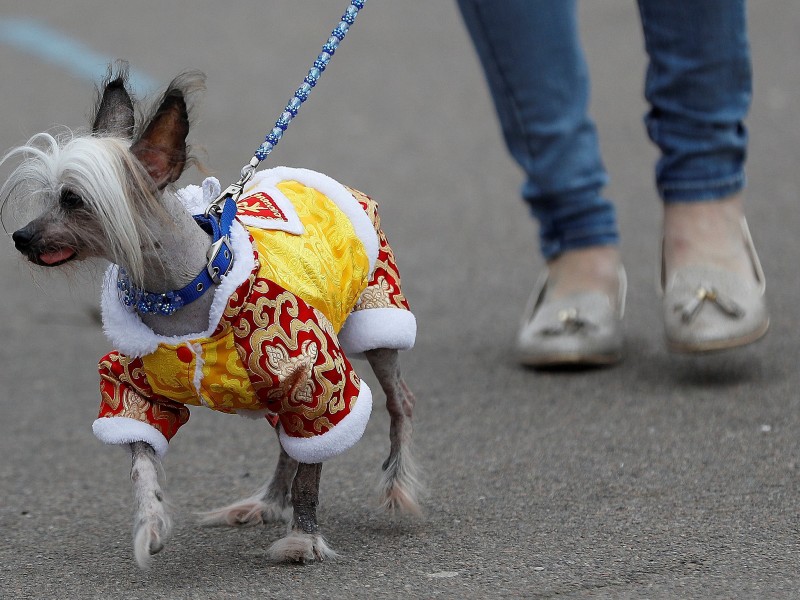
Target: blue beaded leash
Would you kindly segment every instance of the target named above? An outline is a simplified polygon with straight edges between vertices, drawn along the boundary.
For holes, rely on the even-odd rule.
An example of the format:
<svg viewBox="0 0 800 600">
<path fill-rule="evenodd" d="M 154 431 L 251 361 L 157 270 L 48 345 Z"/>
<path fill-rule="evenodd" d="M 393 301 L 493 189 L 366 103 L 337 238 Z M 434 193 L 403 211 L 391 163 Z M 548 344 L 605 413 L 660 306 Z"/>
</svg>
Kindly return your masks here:
<svg viewBox="0 0 800 600">
<path fill-rule="evenodd" d="M 209 206 L 206 211 L 206 215 L 212 212 L 220 213 L 227 199 L 231 199 L 235 202 L 240 196 L 246 183 L 250 180 L 259 164 L 270 154 L 283 136 L 290 123 L 297 115 L 301 106 L 308 98 L 338 47 L 355 21 L 359 12 L 364 6 L 367 0 L 351 0 L 350 4 L 327 40 L 309 72 L 304 79 L 303 84 L 297 89 L 276 121 L 274 126 L 265 138 L 264 142 L 258 147 L 248 164 L 242 168 L 240 180 L 226 188 Z"/>
</svg>

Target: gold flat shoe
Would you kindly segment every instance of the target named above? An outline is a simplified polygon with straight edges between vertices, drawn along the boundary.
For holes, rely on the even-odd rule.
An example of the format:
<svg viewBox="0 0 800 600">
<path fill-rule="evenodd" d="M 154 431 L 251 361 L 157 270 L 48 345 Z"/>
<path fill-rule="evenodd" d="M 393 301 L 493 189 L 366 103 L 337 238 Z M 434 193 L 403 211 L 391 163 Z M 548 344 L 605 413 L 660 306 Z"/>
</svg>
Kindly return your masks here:
<svg viewBox="0 0 800 600">
<path fill-rule="evenodd" d="M 627 287 L 627 278 L 624 268 L 619 267 L 619 290 L 615 302 L 602 292 L 583 292 L 552 300 L 545 301 L 548 273 L 544 272 L 537 283 L 525 309 L 517 338 L 517 357 L 520 363 L 533 367 L 592 366 L 610 365 L 619 362 L 622 357 L 623 342 L 622 325 Z"/>
<path fill-rule="evenodd" d="M 742 235 L 753 267 L 754 281 L 735 273 L 706 265 L 695 265 L 678 268 L 666 282 L 662 263 L 663 312 L 666 339 L 669 350 L 678 353 L 702 353 L 735 348 L 754 342 L 764 336 L 769 326 L 769 317 L 765 300 L 765 281 L 763 271 L 752 241 L 745 218 L 742 218 Z"/>
</svg>

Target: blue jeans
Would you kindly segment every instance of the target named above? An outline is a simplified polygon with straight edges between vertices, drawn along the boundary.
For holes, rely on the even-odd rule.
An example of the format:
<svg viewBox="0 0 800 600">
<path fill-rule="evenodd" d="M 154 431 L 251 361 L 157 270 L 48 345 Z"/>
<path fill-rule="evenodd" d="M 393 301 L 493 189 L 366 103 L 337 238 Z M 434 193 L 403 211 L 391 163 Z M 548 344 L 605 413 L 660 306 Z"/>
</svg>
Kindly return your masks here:
<svg viewBox="0 0 800 600">
<path fill-rule="evenodd" d="M 549 259 L 565 251 L 589 246 L 617 244 L 619 237 L 613 205 L 601 193 L 608 179 L 599 151 L 596 129 L 588 114 L 589 75 L 577 31 L 576 0 L 457 0 L 483 66 L 509 150 L 527 174 L 521 193 L 540 224 L 541 252 Z M 649 63 L 645 84 L 645 96 L 651 107 L 645 118 L 648 135 L 661 151 L 655 175 L 658 192 L 665 203 L 713 200 L 730 196 L 743 188 L 747 135 L 743 122 L 751 100 L 751 69 L 746 27 L 745 0 L 638 0 Z"/>
</svg>

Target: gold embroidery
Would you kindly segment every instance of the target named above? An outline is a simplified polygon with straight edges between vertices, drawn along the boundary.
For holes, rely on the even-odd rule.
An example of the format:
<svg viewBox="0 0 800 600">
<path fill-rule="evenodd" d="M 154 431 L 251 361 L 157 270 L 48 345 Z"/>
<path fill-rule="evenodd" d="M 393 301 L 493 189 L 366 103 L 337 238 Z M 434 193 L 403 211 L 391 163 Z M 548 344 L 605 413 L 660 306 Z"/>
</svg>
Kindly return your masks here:
<svg viewBox="0 0 800 600">
<path fill-rule="evenodd" d="M 105 386 L 101 386 L 101 393 L 102 401 L 110 407 L 113 411 L 117 411 L 120 403 L 120 390 L 121 382 L 114 378 L 107 375 L 101 375 L 101 379 L 109 383 L 113 386 L 113 394 L 110 394 L 106 391 Z"/>
<path fill-rule="evenodd" d="M 384 277 L 379 277 L 376 283 L 367 287 L 361 296 L 354 310 L 361 310 L 379 308 L 387 308 L 396 306 L 390 301 L 391 287 Z"/>
<path fill-rule="evenodd" d="M 315 432 L 320 434 L 326 432 L 334 427 L 333 423 L 328 418 L 323 416 L 315 420 L 313 426 Z"/>
<path fill-rule="evenodd" d="M 402 292 L 400 276 L 393 251 L 381 226 L 377 202 L 362 192 L 352 188 L 346 188 L 362 206 L 372 221 L 379 239 L 379 252 L 372 280 L 362 294 L 353 311 L 375 308 L 398 307 L 408 308 L 407 300 Z"/>
<path fill-rule="evenodd" d="M 150 402 L 128 389 L 123 389 L 122 398 L 123 409 L 122 416 L 128 417 L 142 422 L 149 423 L 147 412 L 150 407 Z"/>
</svg>

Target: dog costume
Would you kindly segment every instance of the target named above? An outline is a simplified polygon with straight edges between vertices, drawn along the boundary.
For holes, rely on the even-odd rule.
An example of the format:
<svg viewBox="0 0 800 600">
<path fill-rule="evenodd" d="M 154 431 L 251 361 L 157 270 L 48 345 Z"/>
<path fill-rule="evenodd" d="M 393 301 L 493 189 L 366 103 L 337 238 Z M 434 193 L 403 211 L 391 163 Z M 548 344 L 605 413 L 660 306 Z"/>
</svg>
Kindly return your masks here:
<svg viewBox="0 0 800 600">
<path fill-rule="evenodd" d="M 160 457 L 166 453 L 169 441 L 189 418 L 187 405 L 204 406 L 221 412 L 267 418 L 280 428 L 281 443 L 289 455 L 303 463 L 318 463 L 341 453 L 360 440 L 371 412 L 371 391 L 355 372 L 347 358 L 375 348 L 408 349 L 415 343 L 416 321 L 403 294 L 393 253 L 380 226 L 376 203 L 369 197 L 314 171 L 281 167 L 256 173 L 237 202 L 237 217 L 230 232 L 235 261 L 215 292 L 206 332 L 174 337 L 156 335 L 120 298 L 116 285 L 119 269 L 113 264 L 106 274 L 102 297 L 104 331 L 117 349 L 100 360 L 101 406 L 92 431 L 106 444 L 149 443 Z M 177 193 L 188 209 L 199 214 L 219 193 L 219 182 L 209 177 L 201 186 L 188 186 Z"/>
</svg>

